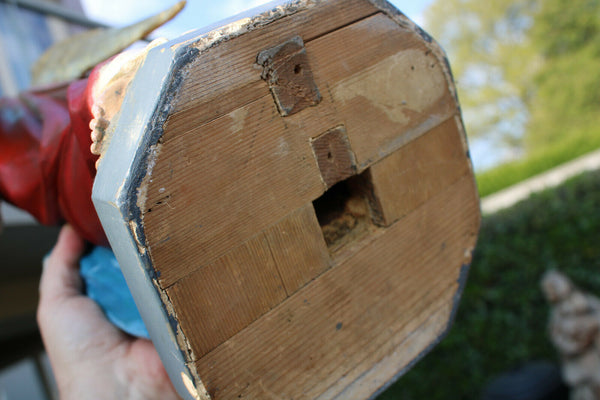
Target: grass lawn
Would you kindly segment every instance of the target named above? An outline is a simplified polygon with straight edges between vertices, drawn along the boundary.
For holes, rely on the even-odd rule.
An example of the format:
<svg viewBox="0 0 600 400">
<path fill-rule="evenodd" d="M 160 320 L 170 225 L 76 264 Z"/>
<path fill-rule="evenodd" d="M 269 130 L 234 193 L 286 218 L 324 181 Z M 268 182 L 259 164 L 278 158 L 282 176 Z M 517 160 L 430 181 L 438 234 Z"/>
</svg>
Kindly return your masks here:
<svg viewBox="0 0 600 400">
<path fill-rule="evenodd" d="M 556 268 L 566 273 L 580 287 L 600 295 L 600 172 L 592 172 L 573 178 L 558 188 L 539 193 L 509 209 L 484 218 L 469 277 L 455 323 L 448 336 L 429 354 L 378 398 L 380 400 L 478 399 L 486 383 L 496 375 L 531 360 L 556 360 L 556 354 L 549 341 L 546 328 L 549 311 L 539 287 L 540 278 L 547 269 Z"/>
<path fill-rule="evenodd" d="M 502 165 L 477 174 L 478 189 L 481 197 L 483 197 L 501 190 L 567 162 L 598 149 L 600 149 L 600 134 L 591 134 L 587 132 L 572 133 L 559 142 L 549 145 L 544 146 L 537 151 L 533 151 L 524 159 Z"/>
</svg>

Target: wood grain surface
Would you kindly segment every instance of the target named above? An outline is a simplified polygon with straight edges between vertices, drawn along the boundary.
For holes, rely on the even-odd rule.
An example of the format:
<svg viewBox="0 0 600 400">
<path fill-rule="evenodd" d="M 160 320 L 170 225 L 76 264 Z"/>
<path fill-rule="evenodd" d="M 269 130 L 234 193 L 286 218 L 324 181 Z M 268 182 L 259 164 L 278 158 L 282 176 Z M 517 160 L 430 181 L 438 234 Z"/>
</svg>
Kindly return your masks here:
<svg viewBox="0 0 600 400">
<path fill-rule="evenodd" d="M 470 176 L 466 176 L 390 227 L 371 238 L 369 243 L 342 264 L 331 269 L 257 321 L 196 362 L 197 369 L 213 399 L 248 398 L 253 399 L 264 398 L 311 399 L 340 393 L 346 382 L 355 380 L 390 353 L 399 352 L 394 359 L 402 366 L 437 338 L 446 327 L 462 265 L 469 264 L 478 229 L 479 205 L 475 196 L 464 197 L 465 192 L 474 192 L 474 182 Z M 420 348 L 414 349 L 405 343 L 407 336 L 418 333 L 419 337 Z M 376 383 L 364 382 L 372 393 L 378 387 Z M 435 312 L 443 312 L 445 317 L 429 319 Z M 348 398 L 364 398 L 350 393 Z"/>
<path fill-rule="evenodd" d="M 184 45 L 203 49 L 184 69 L 183 79 L 168 104 L 171 110 L 159 140 L 150 147 L 151 159 L 137 195 L 146 246 L 161 294 L 177 329 L 179 344 L 188 364 L 214 399 L 364 399 L 395 377 L 447 330 L 476 239 L 479 223 L 479 204 L 453 83 L 442 51 L 422 32 L 396 14 L 387 14 L 368 0 L 334 0 L 321 2 L 206 48 L 191 41 Z M 284 87 L 284 101 L 273 89 Z M 285 68 L 285 80 L 278 79 L 279 68 Z"/>
</svg>

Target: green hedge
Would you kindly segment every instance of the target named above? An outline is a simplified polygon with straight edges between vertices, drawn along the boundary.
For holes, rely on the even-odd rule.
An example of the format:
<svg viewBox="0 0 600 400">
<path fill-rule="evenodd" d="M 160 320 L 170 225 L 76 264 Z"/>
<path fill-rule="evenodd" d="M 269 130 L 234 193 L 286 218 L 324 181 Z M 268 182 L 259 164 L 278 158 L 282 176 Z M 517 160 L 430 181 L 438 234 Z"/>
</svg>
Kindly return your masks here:
<svg viewBox="0 0 600 400">
<path fill-rule="evenodd" d="M 486 383 L 496 375 L 531 360 L 556 360 L 556 354 L 547 337 L 548 308 L 539 289 L 540 278 L 548 268 L 557 268 L 569 275 L 576 283 L 588 290 L 600 294 L 600 172 L 593 172 L 574 178 L 558 188 L 537 194 L 509 209 L 484 218 L 469 277 L 455 323 L 448 336 L 429 354 L 378 398 L 380 400 L 401 399 L 405 400 L 440 399 L 478 399 Z"/>
<path fill-rule="evenodd" d="M 478 189 L 481 197 L 491 194 L 520 182 L 526 179 L 534 176 L 600 148 L 600 133 L 591 135 L 589 131 L 578 133 L 573 133 L 565 137 L 562 141 L 549 145 L 543 147 L 536 151 L 532 151 L 525 159 L 501 165 L 497 167 L 477 174 Z"/>
</svg>

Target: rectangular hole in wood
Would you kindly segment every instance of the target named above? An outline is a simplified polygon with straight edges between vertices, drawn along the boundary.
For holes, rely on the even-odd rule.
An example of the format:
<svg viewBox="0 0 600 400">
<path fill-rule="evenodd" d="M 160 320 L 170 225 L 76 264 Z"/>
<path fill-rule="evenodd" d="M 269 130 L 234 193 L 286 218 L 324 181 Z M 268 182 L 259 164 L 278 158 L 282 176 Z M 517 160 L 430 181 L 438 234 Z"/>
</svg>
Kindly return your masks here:
<svg viewBox="0 0 600 400">
<path fill-rule="evenodd" d="M 375 230 L 380 219 L 379 207 L 373 193 L 370 176 L 370 171 L 366 170 L 362 173 L 337 183 L 330 188 L 320 197 L 313 201 L 313 206 L 327 246 L 332 253 L 353 242 L 360 240 Z"/>
</svg>

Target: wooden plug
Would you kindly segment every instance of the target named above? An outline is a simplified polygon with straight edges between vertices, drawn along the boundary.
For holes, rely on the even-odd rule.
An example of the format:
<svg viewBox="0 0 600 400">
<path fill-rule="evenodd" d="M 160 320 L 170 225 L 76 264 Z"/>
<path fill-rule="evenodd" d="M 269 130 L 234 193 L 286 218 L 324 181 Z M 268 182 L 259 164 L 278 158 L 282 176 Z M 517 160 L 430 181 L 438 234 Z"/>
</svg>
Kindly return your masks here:
<svg viewBox="0 0 600 400">
<path fill-rule="evenodd" d="M 257 58 L 257 63 L 263 67 L 262 78 L 267 81 L 279 112 L 283 117 L 294 114 L 310 106 L 317 105 L 321 100 L 321 95 L 314 81 L 312 72 L 308 62 L 307 56 L 303 41 L 298 35 L 289 40 L 272 48 L 260 52 Z"/>
<path fill-rule="evenodd" d="M 356 160 L 347 137 L 345 127 L 341 125 L 326 132 L 311 141 L 312 147 L 314 153 L 324 182 L 329 189 L 335 184 L 356 174 Z"/>
</svg>

